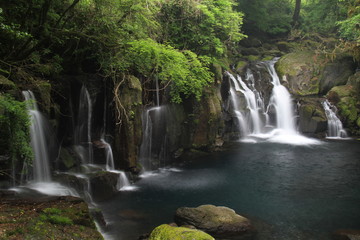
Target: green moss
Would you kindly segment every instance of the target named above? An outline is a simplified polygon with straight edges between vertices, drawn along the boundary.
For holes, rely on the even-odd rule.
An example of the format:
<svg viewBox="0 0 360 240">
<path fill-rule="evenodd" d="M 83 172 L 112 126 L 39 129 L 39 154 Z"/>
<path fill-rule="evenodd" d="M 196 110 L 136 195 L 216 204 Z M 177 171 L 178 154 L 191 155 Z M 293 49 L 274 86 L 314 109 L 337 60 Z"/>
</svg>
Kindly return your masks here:
<svg viewBox="0 0 360 240">
<path fill-rule="evenodd" d="M 346 117 L 347 121 L 350 122 L 354 122 L 357 120 L 358 112 L 357 108 L 356 107 L 356 102 L 354 98 L 350 97 L 345 97 L 343 98 L 342 98 L 338 105 L 339 110 L 341 115 L 345 117 Z"/>
<path fill-rule="evenodd" d="M 261 61 L 269 61 L 273 59 L 275 57 L 271 56 L 266 56 L 264 57 L 263 57 Z"/>
<path fill-rule="evenodd" d="M 149 240 L 214 240 L 214 238 L 208 234 L 199 230 L 186 228 L 182 227 L 173 227 L 169 225 L 165 224 L 163 224 L 154 229 L 150 235 Z"/>
<path fill-rule="evenodd" d="M 260 58 L 260 56 L 250 55 L 246 57 L 249 61 L 258 61 Z"/>
<path fill-rule="evenodd" d="M 348 85 L 341 85 L 343 86 L 338 86 L 334 87 L 329 91 L 331 92 L 335 92 L 338 96 L 339 97 L 341 98 L 349 96 L 352 94 L 352 86 Z"/>
<path fill-rule="evenodd" d="M 128 78 L 128 85 L 130 89 L 135 89 L 141 91 L 142 89 L 140 80 L 136 77 L 132 75 L 131 74 Z"/>
<path fill-rule="evenodd" d="M 239 61 L 236 66 L 236 70 L 240 70 L 247 65 L 247 62 L 245 61 Z"/>
</svg>

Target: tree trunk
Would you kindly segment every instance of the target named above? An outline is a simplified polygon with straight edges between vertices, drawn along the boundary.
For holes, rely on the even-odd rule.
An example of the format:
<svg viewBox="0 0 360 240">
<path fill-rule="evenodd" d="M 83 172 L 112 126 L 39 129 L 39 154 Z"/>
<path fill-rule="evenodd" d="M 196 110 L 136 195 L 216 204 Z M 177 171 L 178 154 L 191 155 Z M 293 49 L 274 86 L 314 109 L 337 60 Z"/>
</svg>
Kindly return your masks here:
<svg viewBox="0 0 360 240">
<path fill-rule="evenodd" d="M 299 16 L 300 14 L 301 4 L 301 0 L 296 0 L 294 13 L 293 16 L 293 20 L 292 24 L 294 28 L 298 27 Z"/>
</svg>

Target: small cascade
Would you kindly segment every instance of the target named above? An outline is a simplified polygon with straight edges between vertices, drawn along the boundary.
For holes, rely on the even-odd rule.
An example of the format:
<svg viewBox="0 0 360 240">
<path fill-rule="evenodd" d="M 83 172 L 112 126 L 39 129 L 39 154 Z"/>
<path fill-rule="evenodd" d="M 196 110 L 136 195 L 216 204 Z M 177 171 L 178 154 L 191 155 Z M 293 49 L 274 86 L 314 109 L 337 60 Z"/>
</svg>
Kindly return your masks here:
<svg viewBox="0 0 360 240">
<path fill-rule="evenodd" d="M 139 160 L 145 172 L 146 171 L 156 170 L 161 167 L 166 165 L 167 151 L 166 146 L 167 142 L 166 131 L 166 106 L 160 106 L 159 87 L 158 79 L 155 77 L 156 97 L 156 106 L 144 110 L 142 117 L 142 123 L 143 135 L 139 153 Z"/>
<path fill-rule="evenodd" d="M 82 86 L 80 93 L 79 104 L 78 114 L 77 118 L 77 122 L 74 133 L 74 146 L 75 150 L 78 154 L 81 159 L 83 164 L 93 163 L 93 148 L 91 140 L 91 131 L 92 109 L 92 104 L 91 100 L 90 95 L 85 86 Z"/>
<path fill-rule="evenodd" d="M 291 96 L 285 87 L 281 85 L 279 78 L 275 70 L 274 65 L 276 61 L 263 62 L 264 63 L 272 77 L 273 90 L 269 105 L 274 107 L 276 111 L 276 116 L 277 128 L 283 130 L 288 133 L 292 134 L 296 134 L 296 129 L 294 119 L 295 119 Z"/>
<path fill-rule="evenodd" d="M 330 138 L 339 138 L 337 139 L 343 138 L 347 138 L 347 134 L 343 127 L 342 123 L 336 114 L 337 110 L 336 107 L 331 104 L 330 103 L 328 100 L 326 100 L 322 102 L 322 104 L 324 108 L 326 116 L 328 120 L 328 130 L 327 137 Z"/>
<path fill-rule="evenodd" d="M 161 107 L 152 107 L 144 112 L 143 115 L 143 136 L 142 143 L 140 148 L 139 159 L 143 166 L 146 171 L 151 170 L 152 170 L 153 166 L 153 151 L 152 153 L 153 147 L 153 143 L 155 132 L 156 131 L 153 131 L 154 126 L 153 122 L 155 123 L 159 123 L 161 115 L 162 109 Z"/>
<path fill-rule="evenodd" d="M 40 112 L 39 112 L 34 94 L 30 91 L 23 91 L 22 93 L 25 98 L 26 102 L 27 109 L 29 113 L 31 120 L 30 131 L 31 141 L 31 145 L 34 153 L 33 168 L 33 178 L 35 182 L 47 182 L 51 181 L 51 173 L 48 149 L 46 137 L 48 134 L 45 129 L 46 123 L 44 118 Z M 24 168 L 28 168 L 25 165 Z"/>
<path fill-rule="evenodd" d="M 261 79 L 263 85 L 264 81 L 268 81 L 269 85 L 272 85 L 272 92 L 268 103 L 265 102 L 260 91 L 256 89 L 255 79 L 251 70 L 247 69 L 244 81 L 239 75 L 235 77 L 228 72 L 226 73 L 229 77 L 230 81 L 229 99 L 228 110 L 236 120 L 236 124 L 241 135 L 242 141 L 248 141 L 257 142 L 257 139 L 264 139 L 268 141 L 291 144 L 303 145 L 304 144 L 318 144 L 319 141 L 307 138 L 299 134 L 296 130 L 294 108 L 292 102 L 291 96 L 285 87 L 281 85 L 280 81 L 274 66 L 277 59 L 270 61 L 260 62 L 255 66 L 258 68 L 266 69 L 271 77 L 270 81 L 266 79 Z M 270 121 L 272 116 L 275 121 Z"/>
</svg>

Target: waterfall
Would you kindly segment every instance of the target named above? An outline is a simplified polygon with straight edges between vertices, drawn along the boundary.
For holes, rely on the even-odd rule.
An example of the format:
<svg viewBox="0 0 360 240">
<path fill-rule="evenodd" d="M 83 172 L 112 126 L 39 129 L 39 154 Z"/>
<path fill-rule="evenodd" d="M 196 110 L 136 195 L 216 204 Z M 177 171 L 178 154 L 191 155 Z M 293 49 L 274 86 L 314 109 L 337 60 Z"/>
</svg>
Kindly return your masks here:
<svg viewBox="0 0 360 240">
<path fill-rule="evenodd" d="M 276 112 L 277 128 L 283 130 L 289 134 L 296 134 L 296 129 L 294 121 L 295 116 L 294 115 L 294 111 L 293 109 L 291 96 L 285 87 L 281 85 L 279 78 L 275 70 L 274 65 L 276 61 L 270 61 L 268 62 L 264 62 L 272 78 L 272 82 L 273 86 L 272 94 L 269 105 L 273 106 L 275 108 Z"/>
<path fill-rule="evenodd" d="M 243 92 L 240 88 L 239 84 L 237 80 L 233 75 L 228 72 L 225 73 L 230 77 L 231 82 L 230 91 L 229 90 L 230 96 L 230 104 L 233 110 L 234 116 L 236 120 L 236 125 L 238 130 L 241 134 L 243 136 L 249 135 L 249 131 L 246 120 L 243 114 L 242 114 L 238 98 L 238 93 Z"/>
<path fill-rule="evenodd" d="M 93 163 L 93 148 L 91 140 L 91 131 L 92 109 L 92 104 L 91 100 L 90 95 L 85 86 L 82 86 L 80 93 L 78 113 L 77 122 L 74 133 L 74 146 L 75 150 L 78 154 L 83 164 L 89 163 Z"/>
<path fill-rule="evenodd" d="M 345 138 L 347 137 L 347 133 L 346 132 L 343 128 L 342 122 L 340 120 L 337 116 L 336 114 L 337 110 L 336 107 L 329 103 L 328 100 L 326 100 L 322 102 L 322 104 L 324 108 L 326 116 L 328 120 L 328 130 L 327 137 L 330 138 Z"/>
<path fill-rule="evenodd" d="M 260 91 L 256 89 L 255 79 L 250 69 L 247 69 L 245 81 L 238 74 L 237 78 L 228 72 L 226 73 L 230 79 L 229 102 L 228 106 L 231 106 L 230 112 L 235 119 L 238 126 L 238 131 L 241 133 L 242 141 L 248 141 L 257 142 L 258 139 L 264 139 L 268 141 L 281 143 L 301 145 L 308 144 L 318 144 L 319 141 L 305 137 L 299 134 L 296 130 L 294 109 L 291 96 L 285 87 L 281 85 L 280 81 L 274 66 L 277 59 L 271 61 L 259 62 L 257 67 L 265 68 L 271 76 L 270 84 L 272 85 L 272 92 L 268 103 L 266 104 L 262 96 Z M 270 124 L 270 113 L 275 115 L 276 122 L 272 127 Z M 260 79 L 262 85 L 266 79 Z"/>
<path fill-rule="evenodd" d="M 147 110 L 146 110 L 144 114 L 143 115 L 143 134 L 142 143 L 140 147 L 139 159 L 142 164 L 144 169 L 147 170 L 151 170 L 153 165 L 152 160 L 152 151 L 153 145 L 152 147 L 153 137 L 153 123 L 152 114 L 155 121 L 159 119 L 160 117 L 161 111 L 161 107 L 153 107 Z"/>
<path fill-rule="evenodd" d="M 31 145 L 34 153 L 33 168 L 33 177 L 35 182 L 46 182 L 51 181 L 51 177 L 50 168 L 48 148 L 46 137 L 48 133 L 45 128 L 46 124 L 45 120 L 41 113 L 39 112 L 34 94 L 30 91 L 23 91 L 22 93 L 25 98 L 26 102 L 26 106 L 31 120 L 30 131 L 31 141 Z"/>
</svg>

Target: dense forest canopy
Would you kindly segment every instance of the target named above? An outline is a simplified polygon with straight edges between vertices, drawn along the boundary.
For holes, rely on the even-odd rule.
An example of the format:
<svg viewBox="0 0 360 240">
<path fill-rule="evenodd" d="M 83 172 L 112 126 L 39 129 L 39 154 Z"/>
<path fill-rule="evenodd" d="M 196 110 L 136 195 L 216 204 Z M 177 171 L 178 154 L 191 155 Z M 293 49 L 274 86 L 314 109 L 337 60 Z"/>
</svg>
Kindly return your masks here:
<svg viewBox="0 0 360 240">
<path fill-rule="evenodd" d="M 105 0 L 22 0 L 12 1 L 0 0 L 0 43 L 1 73 L 8 77 L 17 72 L 35 74 L 41 77 L 50 77 L 61 73 L 92 72 L 115 78 L 130 74 L 141 76 L 145 81 L 156 78 L 165 86 L 172 82 L 174 102 L 180 102 L 182 97 L 194 95 L 198 98 L 201 94 L 203 87 L 212 81 L 211 64 L 220 62 L 227 57 L 245 35 L 255 35 L 261 39 L 285 38 L 295 32 L 303 36 L 311 34 L 333 35 L 346 41 L 346 47 L 353 51 L 354 56 L 359 56 L 359 21 L 360 17 L 359 0 L 218 0 L 123 0 L 119 1 Z M 170 60 L 172 65 L 168 66 Z"/>
</svg>

